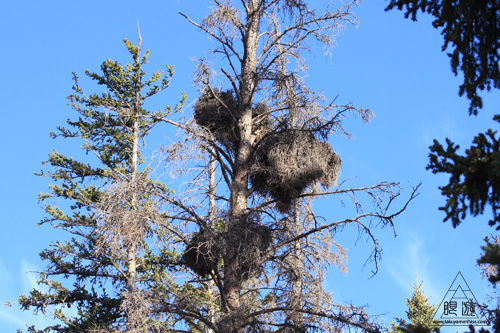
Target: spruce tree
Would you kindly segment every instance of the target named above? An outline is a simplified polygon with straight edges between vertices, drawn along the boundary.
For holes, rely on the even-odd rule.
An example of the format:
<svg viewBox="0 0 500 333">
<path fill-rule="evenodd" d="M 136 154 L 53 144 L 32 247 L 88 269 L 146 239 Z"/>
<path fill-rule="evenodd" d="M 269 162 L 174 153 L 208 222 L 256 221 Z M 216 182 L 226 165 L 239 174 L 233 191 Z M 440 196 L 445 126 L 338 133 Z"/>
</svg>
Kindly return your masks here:
<svg viewBox="0 0 500 333">
<path fill-rule="evenodd" d="M 412 286 L 414 290 L 413 289 L 412 297 L 406 300 L 409 309 L 406 312 L 409 322 L 400 318 L 396 318 L 396 322 L 391 322 L 391 327 L 388 331 L 391 333 L 426 333 L 439 332 L 440 323 L 433 318 L 437 307 L 429 302 L 430 298 L 426 298 L 424 293 L 421 289 L 423 282 L 419 284 L 417 282 Z"/>
<path fill-rule="evenodd" d="M 304 81 L 306 62 L 303 52 L 316 40 L 321 46 L 330 47 L 339 28 L 356 20 L 351 10 L 356 0 L 338 8 L 329 7 L 320 14 L 306 1 L 271 0 L 215 1 L 201 24 L 188 20 L 217 41 L 218 45 L 213 54 L 222 54 L 226 65 L 217 73 L 204 58 L 199 63 L 196 82 L 200 88 L 200 98 L 195 102 L 193 119 L 174 121 L 168 116 L 169 110 L 147 113 L 140 102 L 166 87 L 170 77 L 154 86 L 161 74 L 143 82 L 139 48 L 127 43 L 135 62 L 125 67 L 109 60 L 103 67 L 103 75 L 88 74 L 109 91 L 103 95 L 86 97 L 77 84 L 73 105 L 82 115 L 78 121 L 70 122 L 75 132 L 60 128 L 59 136 L 84 138 L 86 153 L 95 154 L 102 167 L 92 167 L 54 153 L 49 160 L 56 170 L 46 174 L 62 184 L 52 186 L 52 193 L 41 198 L 60 197 L 72 200 L 73 215 L 66 215 L 61 208 L 47 204 L 48 221 L 76 235 L 69 243 L 57 243 L 43 255 L 49 260 L 49 267 L 41 276 L 41 283 L 54 287 L 48 292 L 35 291 L 20 301 L 24 307 L 54 312 L 64 323 L 47 329 L 58 332 L 102 330 L 223 333 L 264 332 L 337 332 L 341 330 L 379 331 L 380 326 L 362 307 L 342 304 L 322 288 L 327 268 L 333 264 L 345 270 L 345 251 L 335 240 L 336 234 L 351 225 L 372 244 L 371 262 L 376 273 L 381 250 L 374 231 L 377 226 L 394 227 L 394 220 L 417 194 L 415 189 L 401 207 L 393 207 L 401 193 L 397 183 L 383 181 L 370 186 L 350 188 L 343 182 L 337 187 L 342 160 L 328 141 L 332 134 L 349 135 L 341 125 L 345 115 L 355 115 L 367 122 L 372 114 L 370 110 L 329 102 L 319 93 L 308 88 Z M 162 120 L 185 131 L 186 139 L 165 149 L 169 162 L 188 162 L 185 191 L 174 194 L 158 182 L 150 181 L 147 165 L 138 145 L 153 125 Z M 311 199 L 325 196 L 337 200 L 339 207 L 350 201 L 351 215 L 324 220 L 312 210 Z M 53 279 L 55 275 L 74 277 L 74 285 L 67 289 Z M 62 313 L 70 304 L 79 310 L 78 315 Z"/>
<path fill-rule="evenodd" d="M 465 150 L 465 154 L 458 153 L 460 146 L 455 144 L 450 140 L 446 140 L 447 146 L 443 147 L 436 139 L 431 147 L 430 160 L 427 169 L 435 173 L 444 173 L 450 176 L 448 184 L 440 187 L 442 194 L 447 198 L 444 206 L 439 208 L 447 214 L 444 221 L 451 220 L 453 227 L 457 227 L 469 214 L 475 217 L 483 214 L 486 207 L 490 206 L 493 218 L 488 221 L 489 225 L 500 229 L 500 142 L 497 136 L 497 132 L 490 129 L 485 133 L 480 133 L 474 138 L 472 146 Z M 493 120 L 500 123 L 500 115 L 496 115 Z"/>
<path fill-rule="evenodd" d="M 435 28 L 440 29 L 444 39 L 443 51 L 448 50 L 453 73 L 457 75 L 461 71 L 464 75 L 464 80 L 459 89 L 459 96 L 465 94 L 470 101 L 469 114 L 476 114 L 483 105 L 482 99 L 479 95 L 479 91 L 500 88 L 500 70 L 499 66 L 500 54 L 499 50 L 500 42 L 500 25 L 499 21 L 500 5 L 499 0 L 392 0 L 385 10 L 397 9 L 406 10 L 405 17 L 416 21 L 418 11 L 432 15 L 435 20 L 431 23 Z"/>
<path fill-rule="evenodd" d="M 418 12 L 428 13 L 434 17 L 433 26 L 441 30 L 444 40 L 443 51 L 451 49 L 450 55 L 452 70 L 456 76 L 460 70 L 464 76 L 464 82 L 460 87 L 460 95 L 465 93 L 470 101 L 469 114 L 476 115 L 483 104 L 478 92 L 485 89 L 500 88 L 500 24 L 498 20 L 500 13 L 500 4 L 498 0 L 475 1 L 475 0 L 392 0 L 385 10 L 399 9 L 405 11 L 405 17 L 416 21 Z M 482 215 L 486 206 L 491 206 L 493 219 L 488 222 L 492 227 L 500 222 L 499 212 L 500 202 L 500 143 L 497 137 L 497 130 L 490 129 L 478 134 L 473 140 L 473 144 L 463 154 L 459 153 L 460 146 L 447 139 L 444 145 L 435 140 L 431 147 L 430 162 L 427 168 L 434 173 L 443 173 L 451 175 L 448 184 L 439 188 L 447 199 L 446 205 L 440 208 L 446 213 L 445 221 L 449 219 L 455 228 L 465 219 L 468 213 L 474 216 Z M 500 123 L 500 115 L 494 115 L 494 124 Z"/>
<path fill-rule="evenodd" d="M 40 224 L 64 230 L 69 234 L 67 240 L 58 240 L 39 254 L 48 265 L 39 275 L 39 287 L 19 299 L 21 309 L 53 315 L 56 323 L 44 328 L 29 327 L 29 332 L 113 332 L 125 330 L 131 332 L 164 332 L 169 325 L 169 315 L 161 309 L 161 283 L 170 276 L 168 272 L 179 255 L 167 245 L 171 237 L 166 230 L 168 222 L 163 218 L 161 196 L 167 195 L 172 191 L 151 177 L 150 160 L 141 153 L 147 136 L 159 120 L 180 109 L 186 97 L 174 108 L 168 107 L 163 110 L 149 111 L 144 108 L 145 100 L 167 88 L 174 72 L 172 66 L 167 66 L 166 71 L 154 73 L 151 78 L 146 78 L 143 66 L 147 64 L 149 51 L 141 54 L 141 38 L 139 32 L 139 45 L 135 45 L 128 40 L 124 41 L 133 61 L 125 65 L 109 59 L 101 64 L 102 75 L 86 70 L 85 74 L 102 88 L 102 92 L 86 95 L 80 86 L 78 76 L 74 74 L 73 94 L 68 97 L 71 106 L 78 116 L 75 120 L 68 119 L 68 127 L 58 127 L 56 132 L 49 134 L 54 138 L 77 138 L 83 141 L 82 150 L 88 156 L 76 159 L 55 151 L 49 154 L 48 164 L 53 168 L 37 175 L 51 178 L 50 193 L 40 195 L 39 200 L 45 203 L 44 208 L 47 215 Z"/>
<path fill-rule="evenodd" d="M 500 9 L 500 2 L 496 0 L 477 1 L 473 0 L 392 0 L 385 10 L 397 9 L 406 10 L 405 17 L 416 21 L 419 10 L 434 16 L 433 27 L 442 29 L 441 33 L 444 39 L 443 51 L 450 49 L 450 56 L 453 74 L 457 75 L 459 71 L 463 73 L 465 79 L 458 90 L 461 97 L 464 93 L 470 101 L 469 115 L 477 115 L 479 109 L 483 107 L 483 101 L 479 95 L 480 91 L 500 88 L 500 25 L 499 21 Z M 444 173 L 450 176 L 447 184 L 440 187 L 442 193 L 446 198 L 446 204 L 439 208 L 446 213 L 445 220 L 451 220 L 453 227 L 457 227 L 469 214 L 475 217 L 483 214 L 486 207 L 490 206 L 493 218 L 488 221 L 490 226 L 496 226 L 496 232 L 500 229 L 500 144 L 496 129 L 489 129 L 474 138 L 471 146 L 465 150 L 464 154 L 460 153 L 460 147 L 447 137 L 445 145 L 435 140 L 431 147 L 430 160 L 427 169 L 435 173 Z M 500 253 L 498 245 L 486 241 L 483 255 L 478 260 L 478 265 L 489 265 L 497 270 L 500 262 Z M 496 316 L 495 322 L 500 321 L 498 308 L 487 310 L 491 315 Z M 494 115 L 493 120 L 496 127 L 500 121 L 500 115 Z M 489 277 L 494 286 L 498 280 L 496 274 Z M 493 330 L 498 331 L 500 326 L 495 323 Z"/>
</svg>

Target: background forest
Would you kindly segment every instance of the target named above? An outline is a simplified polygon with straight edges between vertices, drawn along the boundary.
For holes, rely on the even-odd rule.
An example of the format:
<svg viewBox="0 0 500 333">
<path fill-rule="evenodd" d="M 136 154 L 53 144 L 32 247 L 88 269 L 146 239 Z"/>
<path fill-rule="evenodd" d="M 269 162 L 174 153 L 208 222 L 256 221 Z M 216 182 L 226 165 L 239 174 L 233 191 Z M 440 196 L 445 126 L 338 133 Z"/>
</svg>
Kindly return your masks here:
<svg viewBox="0 0 500 333">
<path fill-rule="evenodd" d="M 113 173 L 72 164 L 78 178 L 91 177 L 108 183 L 106 201 L 79 202 L 96 210 L 107 235 L 96 233 L 91 246 L 102 249 L 99 254 L 123 259 L 127 272 L 135 271 L 130 259 L 142 252 L 150 254 L 148 265 L 167 269 L 136 272 L 140 279 L 151 273 L 142 287 L 152 292 L 144 302 L 161 313 L 176 313 L 166 317 L 168 322 L 184 321 L 179 328 L 192 330 L 196 325 L 223 332 L 237 323 L 263 332 L 265 323 L 281 323 L 273 329 L 299 329 L 299 323 L 318 323 L 317 317 L 326 317 L 325 328 L 341 317 L 345 324 L 373 329 L 358 309 L 348 305 L 364 306 L 372 321 L 388 326 L 393 317 L 406 317 L 405 297 L 411 296 L 416 274 L 434 303 L 439 303 L 457 272 L 461 271 L 480 303 L 492 289 L 475 265 L 484 238 L 494 231 L 487 224 L 489 213 L 453 229 L 450 222 L 442 223 L 445 214 L 437 209 L 446 203 L 437 187 L 445 185 L 448 177 L 425 171 L 433 138 L 443 143 L 446 136 L 467 148 L 475 135 L 491 127 L 491 119 L 498 104 L 498 92 L 483 94 L 483 108 L 476 117 L 468 117 L 469 101 L 456 93 L 463 79 L 452 74 L 447 56 L 441 52 L 442 38 L 431 26 L 432 18 L 421 15 L 417 24 L 403 18 L 401 11 L 383 12 L 387 3 L 367 3 L 349 8 L 360 20 L 347 23 L 330 50 L 314 41 L 291 56 L 302 56 L 309 69 L 303 83 L 293 78 L 295 61 L 277 60 L 261 78 L 271 82 L 266 89 L 280 91 L 278 96 L 259 89 L 252 104 L 238 84 L 232 85 L 220 68 L 228 68 L 223 56 L 208 53 L 220 44 L 188 21 L 201 22 L 210 10 L 205 3 L 195 5 L 183 1 L 67 4 L 54 6 L 29 2 L 4 5 L 5 20 L 1 24 L 6 34 L 2 88 L 2 125 L 5 177 L 1 191 L 5 230 L 0 236 L 0 302 L 14 304 L 0 308 L 0 324 L 7 332 L 33 324 L 40 328 L 54 323 L 50 318 L 19 311 L 18 295 L 28 295 L 44 266 L 37 254 L 51 243 L 68 239 L 66 231 L 35 225 L 46 216 L 35 197 L 49 191 L 50 178 L 36 177 L 31 173 L 50 170 L 49 165 L 68 165 L 62 155 L 89 163 L 96 163 L 95 150 L 124 152 L 119 161 L 112 155 L 100 155 Z M 400 183 L 403 191 L 387 214 L 370 206 L 370 198 L 358 197 L 365 210 L 356 212 L 349 195 L 324 197 L 311 203 L 278 194 L 284 185 L 263 186 L 277 169 L 269 171 L 274 149 L 285 146 L 287 134 L 292 142 L 306 142 L 325 151 L 326 164 L 338 164 L 335 154 L 342 160 L 339 179 L 340 189 L 372 186 L 384 181 Z M 263 118 L 246 137 L 254 143 L 263 138 L 260 150 L 255 144 L 255 157 L 247 174 L 259 197 L 250 198 L 255 211 L 242 212 L 227 187 L 211 197 L 210 177 L 211 159 L 228 164 L 226 171 L 217 167 L 215 182 L 224 184 L 224 173 L 237 167 L 242 129 L 218 127 L 228 119 L 200 119 L 203 110 L 225 105 L 223 109 Z M 125 148 L 99 143 L 86 156 L 81 139 L 52 139 L 47 135 L 70 119 L 77 122 L 78 114 L 69 106 L 110 105 L 117 110 L 119 105 L 142 105 L 132 113 L 89 114 L 102 122 L 88 138 L 106 135 L 129 145 Z M 166 295 L 154 275 L 172 273 L 183 281 L 203 278 L 195 284 L 199 290 L 178 289 L 186 305 L 219 290 L 222 295 L 214 305 L 207 301 L 205 310 L 216 325 L 212 327 L 175 302 L 157 302 Z M 376 215 L 368 235 L 363 228 L 349 224 L 310 241 L 292 236 L 302 231 L 289 229 L 298 216 L 310 228 L 374 211 Z M 125 201 L 130 215 L 119 217 L 120 221 L 139 219 L 151 221 L 168 220 L 174 215 L 192 224 L 170 224 L 158 234 L 156 224 L 137 231 L 141 235 L 158 239 L 136 244 L 137 234 L 120 239 L 112 217 Z M 235 242 L 256 250 L 246 258 L 219 250 L 201 267 L 188 264 L 195 238 L 206 240 L 208 244 Z M 336 243 L 331 267 L 323 271 L 323 262 L 308 264 L 321 270 L 299 282 L 292 268 L 306 264 L 293 261 L 303 249 L 323 256 L 319 244 L 333 237 Z M 298 300 L 293 290 L 306 288 L 309 279 L 324 279 L 324 289 L 333 293 L 332 299 Z M 123 70 L 112 61 L 130 65 L 130 87 L 95 76 L 95 82 L 85 76 L 85 69 L 100 75 L 101 62 L 107 59 L 105 73 L 123 78 Z M 247 292 L 263 277 L 284 282 L 290 293 Z M 320 118 L 315 98 L 304 87 L 321 93 L 340 107 L 330 109 L 330 117 Z M 190 187 L 183 176 L 169 173 L 172 166 L 186 167 L 202 174 L 196 180 L 205 187 Z M 178 141 L 190 148 L 179 153 L 197 155 L 196 161 L 182 165 L 166 148 Z M 125 303 L 132 310 L 136 301 L 135 274 L 124 274 Z M 197 206 L 175 195 L 194 188 L 205 199 Z M 281 253 L 272 253 L 268 267 L 254 259 L 290 238 Z M 96 83 L 122 88 L 125 94 L 98 98 L 89 94 L 105 92 Z M 262 306 L 272 308 L 278 309 L 257 323 L 247 319 Z M 334 185 L 337 175 L 324 175 L 320 169 L 311 178 L 323 185 Z M 344 306 L 344 312 L 318 313 L 314 309 L 330 302 Z M 420 193 L 394 221 L 389 217 L 404 207 L 421 181 Z M 277 12 L 278 21 L 286 21 L 297 7 L 295 2 L 287 2 L 291 11 Z M 137 100 L 141 70 L 145 70 L 144 102 Z M 155 72 L 166 70 L 165 80 L 157 76 L 159 89 L 148 90 L 157 83 L 147 81 Z M 209 67 L 225 76 L 223 88 L 207 71 Z M 299 315 L 291 308 L 305 301 L 311 311 Z M 194 114 L 197 125 L 206 128 L 193 134 L 194 122 L 178 126 Z M 339 129 L 337 120 L 338 111 L 360 115 L 346 117 Z M 267 221 L 257 216 L 267 199 L 269 203 Z M 242 285 L 247 298 L 238 303 L 233 296 Z M 246 236 L 250 243 L 232 239 L 230 229 Z M 365 124 L 363 107 L 372 110 L 376 116 Z M 173 267 L 181 257 L 188 269 L 178 272 Z M 155 204 L 160 211 L 171 204 L 179 208 L 158 216 Z M 79 86 L 72 92 L 72 71 L 79 75 Z M 163 241 L 174 242 L 178 247 L 152 248 Z M 174 240 L 171 229 L 184 232 L 186 239 Z M 129 330 L 135 329 L 133 319 L 120 322 Z M 374 239 L 382 256 L 374 263 Z M 282 112 L 301 108 L 308 105 L 308 113 Z M 149 63 L 140 64 L 145 51 L 150 50 Z M 253 224 L 251 229 L 241 227 L 241 217 Z M 138 19 L 142 36 L 141 47 L 135 26 Z M 222 317 L 209 312 L 219 307 L 224 308 Z M 205 20 L 205 30 L 221 22 Z M 213 272 L 214 264 L 220 268 L 224 281 Z M 311 8 L 323 9 L 320 1 L 311 1 Z M 142 138 L 147 143 L 141 154 L 137 151 Z M 109 132 L 109 121 L 115 121 L 116 132 Z M 271 17 L 266 17 L 271 27 L 277 27 Z M 308 297 L 313 297 L 318 290 L 308 290 Z M 277 53 L 288 45 L 275 45 Z M 50 163 L 42 165 L 54 149 Z M 208 66 L 197 66 L 204 57 Z M 311 219 L 309 204 L 317 216 Z M 274 108 L 276 116 L 265 118 Z M 308 192 L 302 184 L 298 193 Z M 51 202 L 64 205 L 62 198 Z M 132 42 L 125 48 L 124 37 Z M 240 307 L 247 307 L 242 317 Z M 162 111 L 148 114 L 145 110 Z"/>
</svg>

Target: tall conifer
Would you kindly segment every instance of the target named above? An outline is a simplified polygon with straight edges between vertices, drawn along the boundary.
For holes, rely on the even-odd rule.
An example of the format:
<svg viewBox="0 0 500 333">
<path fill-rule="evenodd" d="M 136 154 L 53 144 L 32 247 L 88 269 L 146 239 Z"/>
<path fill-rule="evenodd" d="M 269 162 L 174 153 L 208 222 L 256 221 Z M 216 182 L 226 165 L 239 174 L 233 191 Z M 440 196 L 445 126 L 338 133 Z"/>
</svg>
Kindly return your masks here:
<svg viewBox="0 0 500 333">
<path fill-rule="evenodd" d="M 68 98 L 71 106 L 80 116 L 75 120 L 67 120 L 68 127 L 59 127 L 50 137 L 77 138 L 83 140 L 82 148 L 86 155 L 85 161 L 67 156 L 55 151 L 49 154 L 50 171 L 43 171 L 37 175 L 51 178 L 50 193 L 41 194 L 39 199 L 45 203 L 44 208 L 48 216 L 40 222 L 68 232 L 68 240 L 58 240 L 39 254 L 48 265 L 39 275 L 39 287 L 19 300 L 23 310 L 33 309 L 35 313 L 50 313 L 57 319 L 56 323 L 40 330 L 32 326 L 29 332 L 71 332 L 124 330 L 138 332 L 163 331 L 168 319 L 159 306 L 161 295 L 157 288 L 168 275 L 170 264 L 176 260 L 176 254 L 165 245 L 169 238 L 164 226 L 168 224 L 162 217 L 160 196 L 169 194 L 170 190 L 152 179 L 148 159 L 141 153 L 146 138 L 158 120 L 181 108 L 186 97 L 175 107 L 157 111 L 149 111 L 144 108 L 144 100 L 167 88 L 174 72 L 172 66 L 167 66 L 166 72 L 157 72 L 147 80 L 143 67 L 148 61 L 148 51 L 141 55 L 141 39 L 139 33 L 139 45 L 135 45 L 127 40 L 123 41 L 134 61 L 125 65 L 109 59 L 101 64 L 102 75 L 86 70 L 86 75 L 104 88 L 102 92 L 86 96 L 75 73 L 73 92 Z"/>
<path fill-rule="evenodd" d="M 437 307 L 429 302 L 430 298 L 426 298 L 423 290 L 421 290 L 422 284 L 417 282 L 412 286 L 414 289 L 412 295 L 412 297 L 406 300 L 408 307 L 408 311 L 406 311 L 409 322 L 400 318 L 396 318 L 396 323 L 392 321 L 389 331 L 391 333 L 426 333 L 439 332 L 440 323 L 433 318 L 436 311 Z"/>
</svg>

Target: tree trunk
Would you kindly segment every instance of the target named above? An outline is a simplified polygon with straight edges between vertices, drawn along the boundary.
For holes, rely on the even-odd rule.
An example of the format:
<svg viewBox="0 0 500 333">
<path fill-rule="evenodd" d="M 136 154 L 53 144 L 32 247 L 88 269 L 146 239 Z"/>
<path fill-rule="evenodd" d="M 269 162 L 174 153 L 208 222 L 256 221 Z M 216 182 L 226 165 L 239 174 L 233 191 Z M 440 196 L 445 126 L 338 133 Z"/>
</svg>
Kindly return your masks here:
<svg viewBox="0 0 500 333">
<path fill-rule="evenodd" d="M 215 184 L 216 163 L 215 158 L 211 154 L 209 165 L 209 205 L 208 218 L 210 226 L 213 227 L 215 222 L 215 195 L 216 191 Z M 217 318 L 218 309 L 213 301 L 208 307 L 207 315 L 208 319 L 211 323 L 215 323 Z M 215 299 L 216 292 L 215 287 L 215 282 L 210 279 L 206 283 L 207 292 L 210 296 L 212 300 Z M 216 333 L 211 328 L 207 329 L 207 333 Z"/>
<path fill-rule="evenodd" d="M 302 300 L 303 290 L 302 257 L 302 240 L 300 239 L 294 242 L 294 250 L 292 262 L 293 269 L 292 276 L 293 281 L 292 286 L 292 291 L 291 304 L 292 308 L 297 309 L 303 308 L 301 307 Z M 294 216 L 293 237 L 302 234 L 302 227 L 300 217 L 300 213 L 299 200 L 295 199 L 293 204 L 294 206 Z M 299 325 L 301 321 L 302 316 L 300 312 L 294 312 L 291 314 L 291 318 L 290 318 L 294 325 Z"/>
<path fill-rule="evenodd" d="M 224 258 L 224 276 L 223 293 L 227 306 L 227 320 L 224 329 L 228 329 L 227 332 L 237 332 L 236 326 L 237 312 L 240 306 L 241 278 L 238 241 L 240 236 L 235 228 L 238 224 L 242 223 L 246 213 L 248 196 L 249 161 L 252 145 L 252 115 L 253 97 L 255 86 L 255 72 L 260 13 L 259 12 L 259 0 L 249 0 L 247 4 L 248 8 L 245 37 L 243 38 L 244 54 L 241 65 L 241 75 L 239 91 L 239 114 L 237 114 L 237 133 L 239 140 L 235 153 L 235 162 L 233 171 L 227 239 L 228 244 Z"/>
<path fill-rule="evenodd" d="M 125 299 L 127 306 L 127 331 L 133 331 L 138 328 L 138 324 L 136 315 L 139 310 L 139 304 L 137 304 L 136 286 L 137 278 L 137 251 L 136 242 L 132 240 L 135 233 L 133 228 L 141 221 L 134 221 L 132 225 L 128 226 L 127 231 L 132 235 L 125 235 L 127 247 L 127 279 L 126 284 L 127 294 Z M 139 82 L 135 82 L 135 96 L 134 107 L 129 117 L 133 118 L 133 139 L 132 154 L 130 162 L 131 171 L 130 178 L 130 184 L 133 188 L 131 202 L 131 210 L 136 212 L 139 208 L 138 192 L 136 193 L 138 173 L 140 132 L 139 129 L 139 113 L 141 101 L 140 98 L 140 89 Z M 141 39 L 137 48 L 137 54 L 136 63 L 139 64 L 139 58 Z M 136 215 L 134 214 L 134 220 Z"/>
</svg>

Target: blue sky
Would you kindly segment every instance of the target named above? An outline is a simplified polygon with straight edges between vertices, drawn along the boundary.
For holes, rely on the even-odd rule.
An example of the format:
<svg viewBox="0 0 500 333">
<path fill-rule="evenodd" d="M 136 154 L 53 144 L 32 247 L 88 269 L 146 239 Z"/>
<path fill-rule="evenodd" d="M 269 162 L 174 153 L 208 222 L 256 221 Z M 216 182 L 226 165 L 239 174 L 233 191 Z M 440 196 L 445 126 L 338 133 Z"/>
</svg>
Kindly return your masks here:
<svg viewBox="0 0 500 333">
<path fill-rule="evenodd" d="M 351 140 L 334 136 L 330 142 L 343 160 L 342 179 L 354 177 L 353 184 L 370 185 L 382 180 L 399 181 L 406 190 L 422 181 L 420 195 L 396 221 L 397 238 L 390 229 L 377 230 L 376 234 L 384 251 L 378 274 L 370 279 L 372 266 L 362 267 L 371 249 L 363 238 L 356 243 L 355 231 L 347 229 L 337 239 L 349 250 L 348 274 L 344 275 L 332 269 L 327 276 L 326 285 L 340 302 L 368 306 L 369 313 L 378 314 L 388 325 L 393 316 L 405 317 L 405 297 L 410 297 L 417 273 L 427 295 L 438 305 L 457 273 L 461 271 L 479 302 L 490 291 L 488 282 L 481 280 L 475 263 L 485 236 L 494 232 L 487 225 L 488 216 L 468 220 L 456 229 L 442 222 L 444 215 L 437 209 L 445 202 L 437 187 L 446 183 L 446 177 L 425 171 L 429 146 L 434 138 L 444 141 L 447 136 L 467 148 L 475 134 L 492 126 L 491 118 L 498 110 L 500 96 L 498 92 L 485 94 L 485 107 L 477 117 L 468 117 L 468 101 L 457 94 L 461 79 L 452 74 L 447 56 L 441 52 L 442 37 L 430 24 L 430 18 L 422 16 L 418 23 L 404 19 L 401 12 L 384 12 L 387 1 L 369 1 L 354 10 L 360 19 L 359 26 L 351 26 L 339 37 L 331 58 L 324 57 L 321 49 L 315 50 L 306 82 L 330 98 L 339 95 L 339 101 L 373 109 L 376 116 L 369 124 L 362 124 L 359 119 L 346 121 L 347 130 L 355 136 Z M 101 62 L 108 58 L 128 62 L 128 55 L 122 41 L 124 37 L 137 42 L 136 21 L 140 23 L 144 49 L 151 50 L 149 73 L 163 69 L 165 64 L 174 65 L 176 72 L 170 88 L 152 101 L 154 108 L 176 103 L 183 90 L 191 103 L 198 96 L 192 85 L 192 76 L 195 66 L 194 58 L 203 56 L 214 44 L 177 13 L 181 11 L 195 18 L 202 18 L 208 2 L 195 0 L 133 1 L 20 1 L 2 2 L 0 26 L 3 32 L 3 50 L 0 54 L 1 64 L 0 97 L 1 101 L 0 146 L 3 156 L 0 171 L 3 176 L 0 193 L 3 231 L 0 235 L 0 326 L 6 332 L 46 320 L 17 310 L 17 296 L 28 293 L 36 281 L 30 272 L 43 268 L 37 254 L 52 242 L 65 236 L 61 231 L 36 226 L 44 214 L 36 199 L 39 192 L 47 190 L 48 180 L 32 175 L 43 167 L 41 163 L 53 149 L 77 156 L 80 143 L 50 139 L 48 134 L 75 114 L 67 105 L 66 96 L 71 93 L 71 72 L 76 71 L 82 78 L 85 69 L 98 71 Z M 326 219 L 335 219 L 336 212 L 328 202 L 323 200 L 313 205 Z M 170 127 L 156 129 L 156 140 L 149 145 L 159 145 L 176 134 Z M 9 300 L 15 302 L 11 308 L 2 305 Z"/>
</svg>

